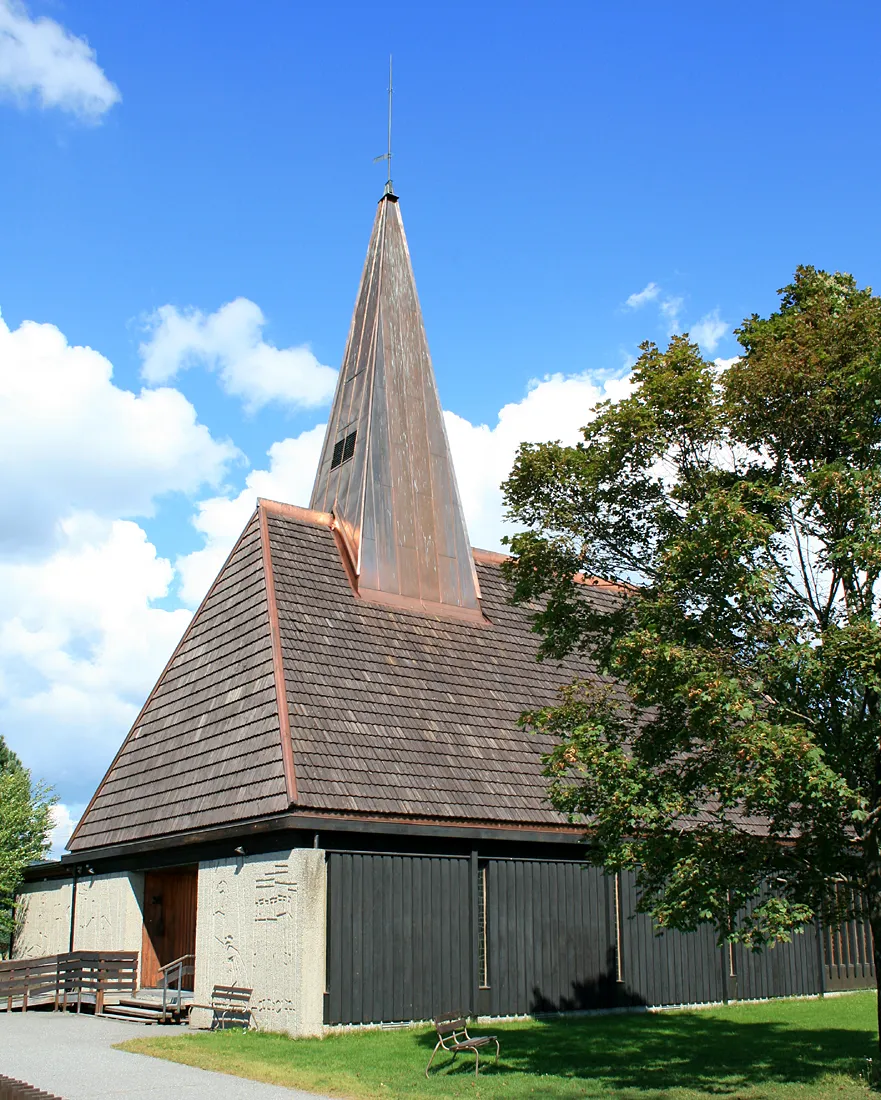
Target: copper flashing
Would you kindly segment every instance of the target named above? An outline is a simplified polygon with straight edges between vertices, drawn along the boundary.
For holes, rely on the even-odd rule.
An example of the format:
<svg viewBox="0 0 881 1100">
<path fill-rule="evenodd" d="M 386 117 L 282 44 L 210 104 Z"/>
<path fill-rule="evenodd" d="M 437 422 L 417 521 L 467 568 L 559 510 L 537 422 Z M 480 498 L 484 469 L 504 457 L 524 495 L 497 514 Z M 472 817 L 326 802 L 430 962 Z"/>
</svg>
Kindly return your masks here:
<svg viewBox="0 0 881 1100">
<path fill-rule="evenodd" d="M 332 526 L 334 533 L 341 545 L 347 561 L 347 567 L 350 568 L 356 579 L 355 586 L 357 589 L 358 559 L 357 549 L 353 544 L 349 533 L 344 523 L 339 522 L 334 518 Z"/>
<path fill-rule="evenodd" d="M 355 596 L 358 596 L 358 579 L 355 559 L 352 553 L 352 549 L 341 526 L 337 524 L 332 524 L 332 532 L 347 578 Z"/>
<path fill-rule="evenodd" d="M 431 617 L 485 626 L 492 625 L 480 609 L 462 608 L 452 605 L 422 600 L 416 597 L 403 596 L 370 589 L 359 584 L 354 553 L 345 528 L 334 520 L 331 527 L 336 546 L 354 597 L 368 604 L 385 607 L 390 610 L 397 610 L 427 615 Z"/>
<path fill-rule="evenodd" d="M 226 568 L 238 550 L 250 527 L 254 516 L 253 512 L 218 573 L 189 622 L 143 705 L 80 818 L 65 847 L 69 851 L 73 851 L 70 846 L 77 837 L 81 827 L 87 819 L 107 780 L 114 770 L 119 759 L 129 743 L 138 731 L 140 723 L 151 703 L 159 687 L 187 639 L 201 611 L 213 593 Z"/>
<path fill-rule="evenodd" d="M 271 640 L 273 669 L 278 715 L 280 739 L 286 789 L 289 805 L 295 805 L 297 800 L 297 787 L 284 668 L 274 575 L 265 502 L 261 500 L 258 505 L 262 557 L 266 589 L 267 608 Z M 305 510 L 295 509 L 299 513 Z"/>
<path fill-rule="evenodd" d="M 480 608 L 460 607 L 453 605 L 419 599 L 418 597 L 404 596 L 369 589 L 359 586 L 356 594 L 366 603 L 386 607 L 393 610 L 416 612 L 433 617 L 474 624 L 487 627 L 491 625 Z"/>
</svg>

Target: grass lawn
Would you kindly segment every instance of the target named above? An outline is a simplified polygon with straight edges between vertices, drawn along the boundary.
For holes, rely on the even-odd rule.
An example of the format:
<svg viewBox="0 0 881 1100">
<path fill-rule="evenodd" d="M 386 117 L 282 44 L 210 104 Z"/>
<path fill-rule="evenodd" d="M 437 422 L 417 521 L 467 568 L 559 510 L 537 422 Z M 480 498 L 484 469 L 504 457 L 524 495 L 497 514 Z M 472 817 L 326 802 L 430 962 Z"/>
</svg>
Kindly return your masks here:
<svg viewBox="0 0 881 1100">
<path fill-rule="evenodd" d="M 121 1049 L 260 1080 L 345 1098 L 407 1100 L 426 1097 L 541 1098 L 614 1097 L 623 1100 L 719 1100 L 775 1100 L 837 1097 L 841 1100 L 865 1100 L 870 1094 L 861 1074 L 877 1043 L 873 992 L 822 1000 L 784 1001 L 701 1010 L 519 1022 L 474 1029 L 474 1033 L 496 1032 L 502 1041 L 499 1068 L 488 1065 L 475 1082 L 472 1057 L 437 1058 L 428 1082 L 423 1073 L 434 1043 L 433 1028 L 350 1032 L 314 1040 L 295 1040 L 273 1033 L 231 1031 L 136 1039 L 120 1044 Z"/>
</svg>

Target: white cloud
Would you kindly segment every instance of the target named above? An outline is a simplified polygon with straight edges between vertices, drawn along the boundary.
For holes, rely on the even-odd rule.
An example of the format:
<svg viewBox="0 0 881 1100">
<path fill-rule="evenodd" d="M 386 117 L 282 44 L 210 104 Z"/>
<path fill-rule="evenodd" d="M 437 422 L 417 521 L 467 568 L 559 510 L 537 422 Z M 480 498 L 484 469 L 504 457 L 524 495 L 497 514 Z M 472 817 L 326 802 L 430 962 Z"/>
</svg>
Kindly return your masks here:
<svg viewBox="0 0 881 1100">
<path fill-rule="evenodd" d="M 656 302 L 668 338 L 682 331 L 683 327 L 681 316 L 684 304 L 684 297 L 665 293 L 660 285 L 651 281 L 642 291 L 629 295 L 624 306 L 634 309 L 638 309 L 651 302 Z M 691 337 L 707 352 L 714 352 L 722 337 L 730 330 L 727 322 L 722 321 L 717 308 L 699 319 L 690 329 Z"/>
<path fill-rule="evenodd" d="M 680 315 L 683 303 L 683 297 L 669 296 L 664 299 L 659 306 L 660 312 L 667 324 L 667 333 L 668 337 L 673 335 L 680 331 L 681 327 L 680 322 Z"/>
<path fill-rule="evenodd" d="M 50 836 L 50 846 L 49 857 L 57 859 L 64 854 L 66 844 L 73 832 L 85 807 L 84 804 L 71 807 L 59 801 L 52 809 L 52 826 Z"/>
<path fill-rule="evenodd" d="M 711 353 L 716 349 L 722 337 L 729 332 L 729 324 L 720 318 L 719 308 L 718 308 L 703 316 L 690 328 L 690 336 L 699 344 L 703 351 Z"/>
<path fill-rule="evenodd" d="M 650 282 L 642 291 L 633 293 L 626 299 L 625 306 L 634 309 L 639 309 L 650 301 L 654 301 L 659 296 L 661 288 L 654 282 Z"/>
<path fill-rule="evenodd" d="M 684 297 L 665 293 L 660 285 L 651 281 L 642 291 L 629 295 L 624 306 L 637 310 L 650 302 L 655 302 L 669 338 L 682 331 L 681 315 L 684 303 Z M 721 320 L 718 308 L 702 316 L 690 329 L 690 335 L 706 353 L 715 351 L 721 339 L 729 330 L 729 324 Z"/>
<path fill-rule="evenodd" d="M 181 599 L 190 606 L 195 606 L 200 602 L 255 507 L 258 496 L 308 507 L 325 432 L 326 425 L 320 424 L 296 437 L 274 443 L 268 453 L 270 461 L 268 469 L 251 471 L 248 475 L 245 488 L 235 496 L 216 496 L 200 502 L 193 523 L 205 540 L 203 548 L 177 559 L 176 566 L 181 578 Z"/>
<path fill-rule="evenodd" d="M 660 285 L 654 282 L 650 282 L 639 292 L 633 293 L 626 299 L 625 307 L 635 310 L 640 309 L 649 303 L 656 303 L 661 317 L 665 324 L 668 338 L 680 330 L 680 314 L 685 300 L 681 297 L 665 293 Z"/>
<path fill-rule="evenodd" d="M 726 358 L 718 357 L 714 359 L 714 363 L 720 372 L 724 372 L 740 359 L 740 356 L 734 356 L 730 358 Z"/>
<path fill-rule="evenodd" d="M 26 321 L 13 331 L 0 319 L 0 470 L 0 552 L 50 544 L 60 520 L 75 511 L 89 511 L 105 517 L 151 515 L 157 496 L 174 491 L 193 493 L 205 484 L 218 484 L 237 451 L 230 443 L 214 440 L 206 427 L 197 422 L 195 409 L 181 393 L 169 387 L 133 393 L 113 385 L 111 362 L 90 348 L 70 346 L 56 326 Z"/>
<path fill-rule="evenodd" d="M 490 550 L 501 549 L 501 536 L 517 529 L 503 522 L 501 483 L 510 473 L 520 442 L 540 442 L 555 439 L 572 444 L 580 438 L 579 429 L 591 419 L 590 410 L 602 399 L 623 397 L 630 389 L 629 377 L 608 381 L 601 387 L 587 375 L 569 376 L 554 374 L 540 381 L 534 381 L 522 401 L 507 404 L 500 411 L 495 425 L 473 424 L 449 410 L 445 414 L 447 431 L 453 455 L 463 507 L 472 544 Z"/>
<path fill-rule="evenodd" d="M 187 609 L 166 610 L 154 604 L 168 594 L 174 573 L 171 563 L 160 557 L 138 524 L 124 520 L 107 521 L 89 513 L 78 513 L 62 521 L 60 546 L 42 560 L 0 561 L 0 726 L 35 776 L 56 783 L 67 801 L 88 798 L 191 617 Z"/>
<path fill-rule="evenodd" d="M 266 320 L 260 308 L 252 301 L 240 297 L 207 315 L 196 309 L 180 310 L 170 305 L 161 306 L 147 321 L 149 337 L 140 347 L 144 377 L 152 383 L 168 381 L 180 371 L 197 364 L 218 372 L 225 392 L 241 399 L 250 412 L 271 402 L 298 407 L 315 407 L 326 403 L 333 394 L 337 371 L 321 364 L 307 346 L 279 349 L 264 340 L 262 333 Z"/>
<path fill-rule="evenodd" d="M 58 107 L 86 120 L 97 121 L 121 98 L 119 91 L 108 79 L 97 63 L 95 52 L 85 39 L 77 37 L 49 17 L 31 18 L 24 4 L 16 0 L 0 0 L 0 90 L 22 101 L 34 96 L 43 107 Z"/>
</svg>

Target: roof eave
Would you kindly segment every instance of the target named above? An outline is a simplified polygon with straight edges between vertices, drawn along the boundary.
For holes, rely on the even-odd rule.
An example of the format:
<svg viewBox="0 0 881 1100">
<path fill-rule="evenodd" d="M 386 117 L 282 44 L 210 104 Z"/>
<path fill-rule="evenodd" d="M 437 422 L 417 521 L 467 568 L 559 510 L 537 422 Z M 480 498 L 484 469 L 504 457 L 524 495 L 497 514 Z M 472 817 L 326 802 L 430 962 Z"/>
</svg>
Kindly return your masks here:
<svg viewBox="0 0 881 1100">
<path fill-rule="evenodd" d="M 58 865 L 68 867 L 78 864 L 112 859 L 226 840 L 240 840 L 249 836 L 288 831 L 321 832 L 350 832 L 356 826 L 359 832 L 397 836 L 419 836 L 478 841 L 512 839 L 524 842 L 580 842 L 586 833 L 583 827 L 563 824 L 468 822 L 437 818 L 433 819 L 346 813 L 325 814 L 303 810 L 248 820 L 224 826 L 210 827 L 80 851 L 62 856 Z"/>
</svg>

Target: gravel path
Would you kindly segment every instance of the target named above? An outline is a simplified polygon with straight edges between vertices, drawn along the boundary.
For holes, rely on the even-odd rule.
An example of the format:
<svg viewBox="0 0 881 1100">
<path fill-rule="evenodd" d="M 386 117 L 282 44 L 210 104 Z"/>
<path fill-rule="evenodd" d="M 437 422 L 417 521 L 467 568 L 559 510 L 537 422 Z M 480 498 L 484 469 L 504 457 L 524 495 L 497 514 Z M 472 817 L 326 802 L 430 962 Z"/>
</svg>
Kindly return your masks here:
<svg viewBox="0 0 881 1100">
<path fill-rule="evenodd" d="M 277 1100 L 329 1100 L 314 1094 L 256 1082 L 141 1055 L 111 1049 L 113 1044 L 130 1038 L 157 1035 L 158 1027 L 71 1014 L 34 1011 L 6 1013 L 0 1011 L 0 1073 L 53 1093 L 66 1100 L 158 1100 Z M 186 1028 L 162 1027 L 161 1034 L 186 1032 Z"/>
</svg>

